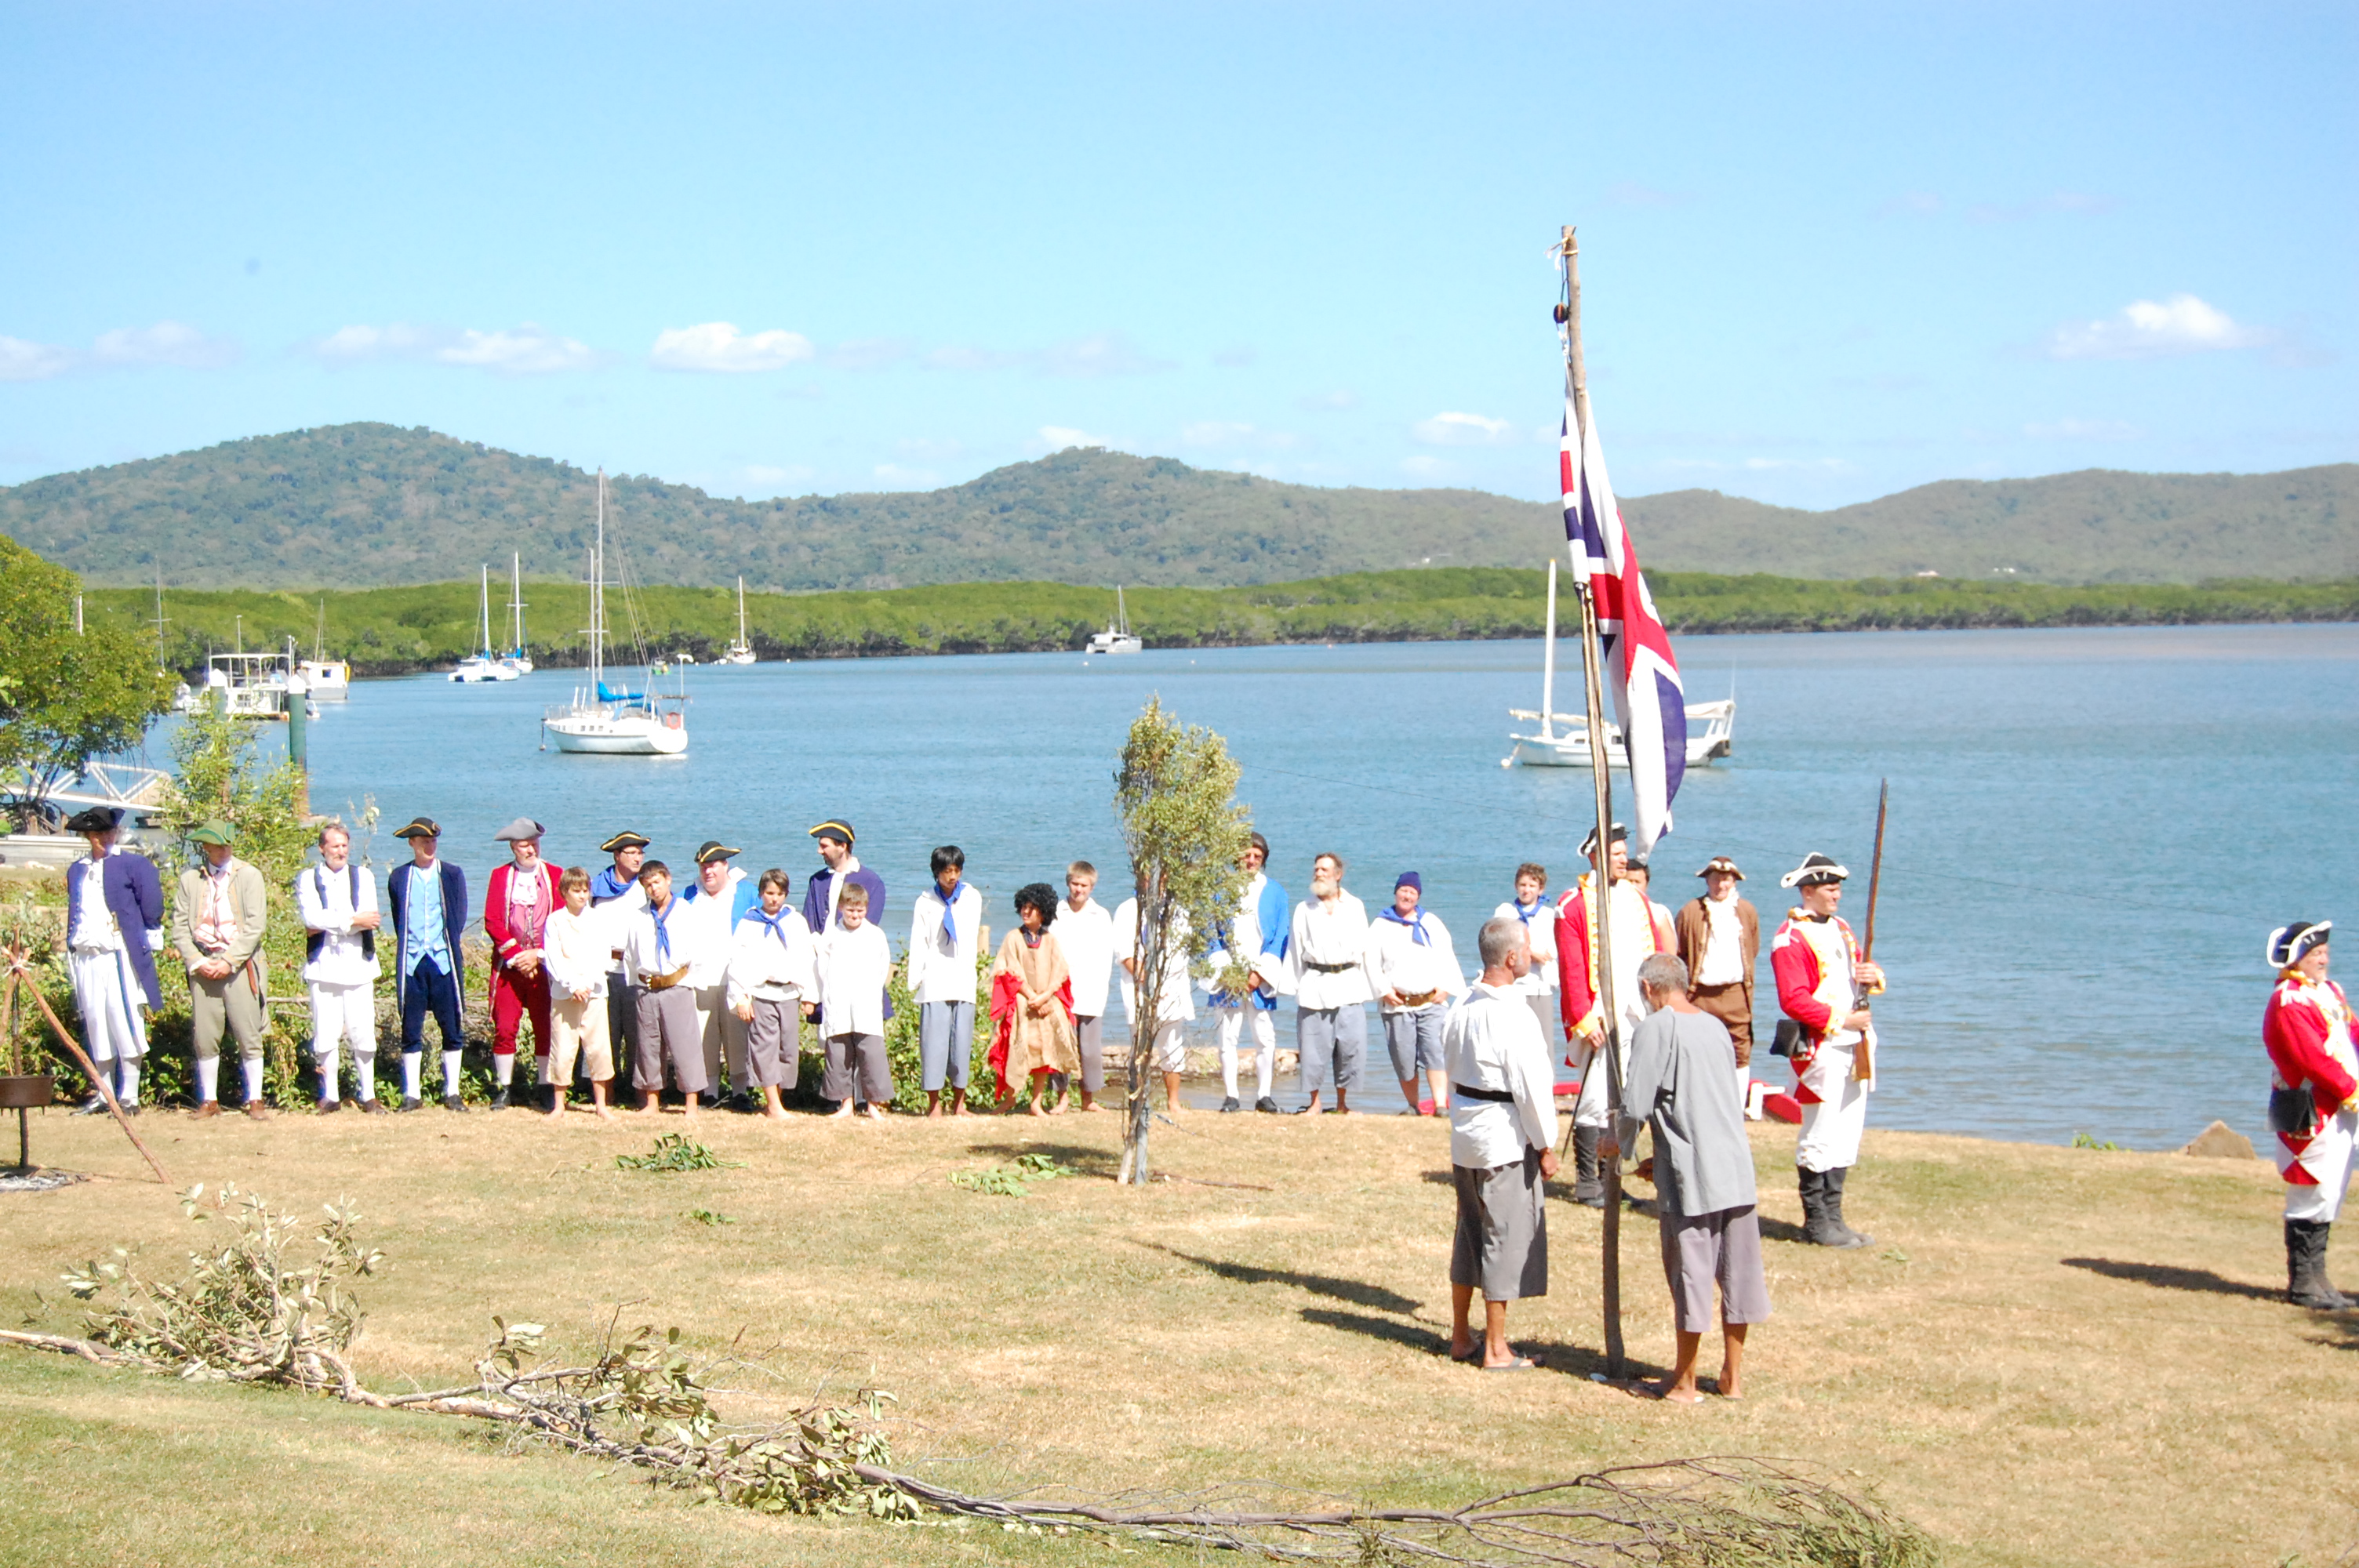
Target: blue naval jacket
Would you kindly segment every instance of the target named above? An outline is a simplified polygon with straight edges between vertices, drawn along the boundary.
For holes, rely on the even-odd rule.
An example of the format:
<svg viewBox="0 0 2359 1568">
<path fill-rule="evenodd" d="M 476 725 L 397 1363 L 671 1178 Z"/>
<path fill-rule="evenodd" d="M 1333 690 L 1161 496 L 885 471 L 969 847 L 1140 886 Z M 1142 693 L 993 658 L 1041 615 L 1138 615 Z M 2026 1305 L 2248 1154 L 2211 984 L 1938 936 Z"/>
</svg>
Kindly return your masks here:
<svg viewBox="0 0 2359 1568">
<path fill-rule="evenodd" d="M 151 1011 L 161 1007 L 161 990 L 148 934 L 160 932 L 166 916 L 159 874 L 147 857 L 116 849 L 98 862 L 103 904 L 114 916 L 128 957 Z M 68 871 L 68 911 L 66 931 L 69 942 L 79 916 L 92 862 L 86 855 L 76 859 Z"/>
</svg>

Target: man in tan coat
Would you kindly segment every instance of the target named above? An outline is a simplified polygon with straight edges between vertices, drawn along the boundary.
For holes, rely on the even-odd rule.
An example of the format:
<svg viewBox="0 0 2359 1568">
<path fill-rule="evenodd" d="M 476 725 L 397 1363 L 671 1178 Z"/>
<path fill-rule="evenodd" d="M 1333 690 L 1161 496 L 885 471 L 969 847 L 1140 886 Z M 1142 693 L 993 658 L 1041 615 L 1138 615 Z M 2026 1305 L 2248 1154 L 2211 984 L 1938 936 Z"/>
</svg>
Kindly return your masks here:
<svg viewBox="0 0 2359 1568">
<path fill-rule="evenodd" d="M 1690 997 L 1696 1006 L 1725 1024 L 1734 1046 L 1740 1098 L 1749 1087 L 1756 967 L 1761 943 L 1756 908 L 1735 892 L 1744 874 L 1731 859 L 1716 856 L 1697 874 L 1705 881 L 1705 892 L 1680 907 L 1675 918 L 1677 953 L 1691 975 Z"/>
<path fill-rule="evenodd" d="M 230 825 L 213 819 L 190 833 L 207 864 L 180 872 L 172 918 L 172 944 L 186 967 L 190 987 L 198 1118 L 218 1117 L 217 1082 L 221 1040 L 225 1030 L 236 1039 L 241 1054 L 246 1116 L 258 1119 L 269 1117 L 263 1097 L 263 979 L 259 956 L 267 917 L 267 887 L 260 870 L 234 857 Z"/>
</svg>

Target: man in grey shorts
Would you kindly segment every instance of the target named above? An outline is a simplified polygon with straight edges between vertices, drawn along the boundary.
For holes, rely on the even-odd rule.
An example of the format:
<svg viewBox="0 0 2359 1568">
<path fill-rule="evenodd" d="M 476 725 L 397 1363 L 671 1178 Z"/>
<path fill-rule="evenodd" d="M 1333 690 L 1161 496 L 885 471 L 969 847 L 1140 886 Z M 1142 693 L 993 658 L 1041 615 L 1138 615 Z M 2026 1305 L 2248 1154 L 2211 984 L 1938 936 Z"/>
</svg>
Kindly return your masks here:
<svg viewBox="0 0 2359 1568">
<path fill-rule="evenodd" d="M 1451 1153 L 1457 1212 L 1451 1271 L 1453 1303 L 1452 1358 L 1493 1371 L 1528 1371 L 1539 1363 L 1514 1352 L 1505 1337 L 1507 1302 L 1547 1293 L 1548 1271 L 1543 1182 L 1557 1173 L 1552 1052 L 1518 982 L 1530 968 L 1526 927 L 1513 917 L 1494 917 L 1477 935 L 1484 974 L 1441 1026 L 1451 1101 Z M 1477 1343 L 1471 1322 L 1472 1299 L 1479 1287 L 1486 1308 L 1482 1340 Z"/>
<path fill-rule="evenodd" d="M 1614 1137 L 1600 1142 L 1600 1160 L 1615 1159 L 1643 1122 L 1653 1130 L 1655 1154 L 1638 1169 L 1657 1184 L 1662 1257 L 1674 1306 L 1677 1349 L 1674 1371 L 1664 1382 L 1637 1390 L 1672 1402 L 1701 1403 L 1696 1374 L 1701 1338 L 1713 1321 L 1713 1287 L 1719 1290 L 1724 1358 L 1717 1390 L 1725 1398 L 1740 1398 L 1741 1364 L 1748 1326 L 1770 1316 L 1760 1243 L 1753 1161 L 1734 1076 L 1734 1049 L 1725 1026 L 1690 1000 L 1688 967 L 1677 957 L 1660 952 L 1644 960 L 1637 976 L 1648 1012 L 1633 1033 L 1622 1113 Z"/>
<path fill-rule="evenodd" d="M 1369 925 L 1364 903 L 1343 889 L 1343 861 L 1333 853 L 1321 853 L 1314 861 L 1312 897 L 1295 907 L 1290 935 L 1291 960 L 1297 978 L 1297 1033 L 1301 1082 L 1310 1094 L 1307 1105 L 1297 1114 L 1320 1114 L 1320 1092 L 1332 1083 L 1336 1112 L 1348 1114 L 1347 1093 L 1358 1087 L 1365 1052 L 1365 1003 L 1375 995 L 1368 969 Z"/>
<path fill-rule="evenodd" d="M 1424 1087 L 1430 1087 L 1437 1116 L 1448 1114 L 1450 1096 L 1441 1047 L 1441 1029 L 1449 1000 L 1463 981 L 1448 929 L 1439 918 L 1421 908 L 1421 877 L 1414 871 L 1399 873 L 1391 906 L 1380 912 L 1370 931 L 1369 966 L 1375 985 L 1389 1052 L 1410 1115 L 1419 1114 Z"/>
</svg>

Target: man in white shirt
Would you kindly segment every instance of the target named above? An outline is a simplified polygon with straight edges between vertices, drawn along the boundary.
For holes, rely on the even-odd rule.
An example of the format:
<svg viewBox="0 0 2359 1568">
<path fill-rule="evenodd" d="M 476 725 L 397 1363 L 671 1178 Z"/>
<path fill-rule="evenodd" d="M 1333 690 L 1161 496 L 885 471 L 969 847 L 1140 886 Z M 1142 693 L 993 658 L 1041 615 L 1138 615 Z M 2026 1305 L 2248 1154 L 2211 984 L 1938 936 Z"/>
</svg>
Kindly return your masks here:
<svg viewBox="0 0 2359 1568">
<path fill-rule="evenodd" d="M 967 1115 L 982 907 L 982 897 L 962 881 L 964 855 L 958 846 L 941 846 L 933 850 L 929 860 L 933 881 L 914 903 L 908 952 L 909 987 L 919 1011 L 921 1086 L 927 1094 L 927 1118 L 943 1116 L 940 1101 L 946 1082 L 951 1091 L 950 1116 Z"/>
<path fill-rule="evenodd" d="M 1289 940 L 1297 986 L 1297 1032 L 1300 1077 L 1310 1098 L 1299 1114 L 1321 1114 L 1320 1095 L 1332 1082 L 1337 1114 L 1348 1114 L 1348 1093 L 1359 1086 L 1365 1053 L 1365 1005 L 1375 994 L 1368 966 L 1368 919 L 1364 903 L 1343 889 L 1344 861 L 1332 852 L 1318 855 L 1313 863 L 1312 898 L 1296 906 Z"/>
<path fill-rule="evenodd" d="M 1092 896 L 1098 875 L 1091 862 L 1077 860 L 1070 864 L 1066 881 L 1068 898 L 1055 923 L 1056 936 L 1065 954 L 1071 983 L 1080 1071 L 1081 1110 L 1100 1110 L 1097 1098 L 1103 1089 L 1103 1020 L 1108 1000 L 1115 946 L 1114 917 Z"/>
<path fill-rule="evenodd" d="M 1238 1047 L 1249 1026 L 1254 1041 L 1257 1087 L 1255 1110 L 1273 1114 L 1279 1109 L 1271 1093 L 1276 1054 L 1275 1011 L 1289 984 L 1290 913 L 1284 888 L 1265 874 L 1269 852 L 1266 838 L 1255 831 L 1239 863 L 1249 877 L 1220 951 L 1211 956 L 1215 973 L 1205 981 L 1218 1022 L 1218 1044 L 1224 1095 L 1222 1112 L 1239 1112 Z M 1218 989 L 1218 972 L 1232 966 L 1245 970 L 1250 984 L 1238 994 Z"/>
<path fill-rule="evenodd" d="M 871 898 L 865 886 L 855 882 L 844 887 L 836 899 L 835 924 L 816 938 L 815 990 L 826 1059 L 822 1096 L 837 1103 L 833 1117 L 850 1117 L 857 1104 L 870 1121 L 878 1120 L 895 1095 L 884 1035 L 887 983 L 892 964 L 891 946 L 881 927 L 866 921 Z"/>
<path fill-rule="evenodd" d="M 696 851 L 697 879 L 681 895 L 684 915 L 693 915 L 705 925 L 706 946 L 688 981 L 693 991 L 707 1082 L 717 1093 L 725 1059 L 732 1091 L 730 1108 L 751 1113 L 756 1103 L 747 1091 L 747 1030 L 725 1002 L 725 972 L 737 923 L 757 901 L 756 888 L 733 862 L 740 849 L 709 839 Z"/>
<path fill-rule="evenodd" d="M 320 1089 L 318 1110 L 329 1114 L 340 1108 L 338 1047 L 348 1047 L 353 1065 L 359 1107 L 364 1113 L 387 1114 L 375 1094 L 374 1063 L 376 1043 L 373 994 L 379 971 L 375 938 L 381 921 L 374 875 L 351 862 L 349 832 L 339 823 L 330 821 L 318 835 L 319 863 L 297 876 L 295 892 L 308 943 L 303 974 L 310 994 L 313 1052 Z"/>
<path fill-rule="evenodd" d="M 1505 1336 L 1507 1302 L 1547 1293 L 1548 1273 L 1543 1183 L 1558 1173 L 1551 1048 L 1516 983 L 1531 963 L 1521 922 L 1495 916 L 1477 934 L 1483 975 L 1443 1024 L 1447 1069 L 1452 1087 L 1451 1152 L 1457 1216 L 1451 1270 L 1453 1303 L 1452 1358 L 1493 1371 L 1528 1371 L 1539 1363 L 1513 1352 Z M 1471 1303 L 1478 1287 L 1486 1305 L 1483 1339 L 1478 1346 L 1471 1325 Z"/>
<path fill-rule="evenodd" d="M 1188 947 L 1189 925 L 1184 910 L 1176 911 L 1163 957 L 1163 976 L 1155 1019 L 1150 1026 L 1141 1020 L 1142 935 L 1139 930 L 1140 901 L 1136 895 L 1120 904 L 1114 915 L 1114 953 L 1125 974 L 1124 994 L 1132 1031 L 1134 1054 L 1147 1054 L 1149 1067 L 1163 1075 L 1168 1112 L 1180 1112 L 1180 1087 L 1186 1066 L 1185 1029 L 1196 1016 L 1191 992 Z"/>
<path fill-rule="evenodd" d="M 1544 866 L 1527 861 L 1516 869 L 1514 899 L 1495 908 L 1494 918 L 1514 918 L 1525 926 L 1530 945 L 1531 968 L 1518 984 L 1542 1025 L 1543 1035 L 1552 1042 L 1560 1037 L 1562 1027 L 1554 993 L 1556 908 L 1546 897 L 1548 872 Z"/>
<path fill-rule="evenodd" d="M 1705 882 L 1705 893 L 1680 907 L 1674 920 L 1677 953 L 1691 972 L 1690 996 L 1695 1005 L 1719 1020 L 1729 1032 L 1734 1048 L 1740 1100 L 1748 1098 L 1756 967 L 1761 940 L 1757 910 L 1736 892 L 1743 874 L 1733 859 L 1714 856 L 1698 874 Z"/>
<path fill-rule="evenodd" d="M 1370 928 L 1370 960 L 1390 1055 L 1410 1115 L 1421 1114 L 1420 1072 L 1429 1082 L 1438 1116 L 1449 1113 L 1448 1080 L 1441 1048 L 1441 1026 L 1448 1001 L 1463 982 L 1446 925 L 1421 907 L 1421 876 L 1414 871 L 1402 872 L 1397 881 L 1392 905 L 1381 912 Z"/>
<path fill-rule="evenodd" d="M 658 1112 L 667 1062 L 684 1099 L 686 1116 L 695 1119 L 701 1097 L 709 1087 L 692 983 L 699 966 L 712 964 L 711 924 L 673 894 L 669 867 L 658 860 L 644 863 L 639 879 L 647 897 L 647 905 L 630 918 L 623 942 L 624 966 L 636 994 L 637 1034 L 633 1080 L 642 1094 L 641 1114 Z M 718 957 L 725 966 L 726 948 Z"/>
</svg>

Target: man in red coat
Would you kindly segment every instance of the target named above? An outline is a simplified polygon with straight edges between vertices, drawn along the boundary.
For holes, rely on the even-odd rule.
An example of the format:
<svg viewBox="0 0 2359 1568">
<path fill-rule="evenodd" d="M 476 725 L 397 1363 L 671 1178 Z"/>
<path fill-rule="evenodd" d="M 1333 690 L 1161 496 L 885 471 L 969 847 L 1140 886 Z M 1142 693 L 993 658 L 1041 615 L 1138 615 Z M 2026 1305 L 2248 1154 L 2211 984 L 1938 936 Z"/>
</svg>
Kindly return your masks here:
<svg viewBox="0 0 2359 1568">
<path fill-rule="evenodd" d="M 2271 933 L 2266 956 L 2279 976 L 2264 1014 L 2263 1039 L 2273 1070 L 2268 1121 L 2277 1136 L 2276 1161 L 2286 1186 L 2284 1229 L 2288 1262 L 2288 1301 L 2317 1310 L 2341 1311 L 2354 1303 L 2332 1286 L 2324 1267 L 2329 1234 L 2347 1188 L 2359 1134 L 2359 1029 L 2343 989 L 2328 979 L 2330 922 L 2299 922 Z"/>
<path fill-rule="evenodd" d="M 543 957 L 543 934 L 549 915 L 562 904 L 557 871 L 540 860 L 541 824 L 519 817 L 494 837 L 510 845 L 512 860 L 494 870 L 488 881 L 483 924 L 494 949 L 489 995 L 495 1030 L 494 1060 L 495 1088 L 493 1109 L 509 1107 L 519 1027 L 527 1013 L 531 1020 L 537 1063 L 549 1052 L 551 995 Z"/>
</svg>

